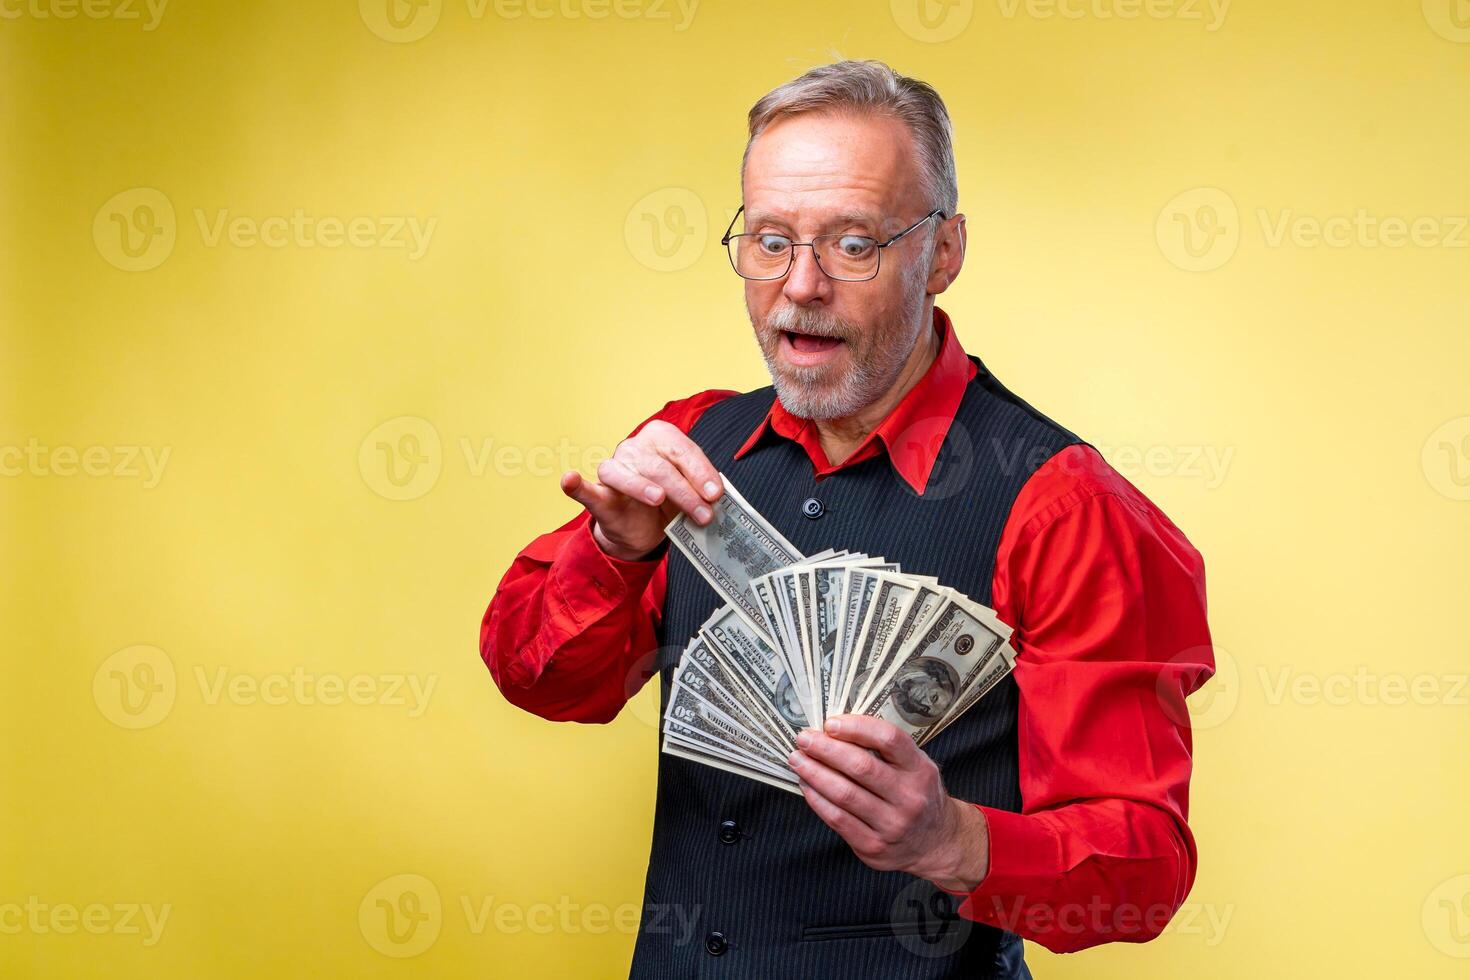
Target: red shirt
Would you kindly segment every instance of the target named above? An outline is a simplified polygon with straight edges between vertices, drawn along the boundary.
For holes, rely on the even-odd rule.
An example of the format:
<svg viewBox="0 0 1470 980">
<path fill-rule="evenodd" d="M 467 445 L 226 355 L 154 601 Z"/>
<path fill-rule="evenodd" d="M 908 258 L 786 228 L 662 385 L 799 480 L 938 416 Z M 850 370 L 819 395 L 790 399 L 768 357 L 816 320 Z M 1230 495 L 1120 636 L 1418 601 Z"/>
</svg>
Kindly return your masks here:
<svg viewBox="0 0 1470 980">
<path fill-rule="evenodd" d="M 1111 941 L 1144 941 L 1158 935 L 1183 901 L 1195 879 L 1196 847 L 1186 821 L 1192 744 L 1184 699 L 1213 674 L 1202 559 L 1177 526 L 1091 448 L 1076 444 L 1037 468 L 1016 498 L 998 545 L 991 601 L 1001 619 L 1015 627 L 1021 814 L 979 806 L 989 826 L 988 877 L 959 905 L 962 916 L 1010 930 L 1060 953 Z M 511 703 L 548 719 L 603 723 L 613 719 L 649 673 L 637 666 L 653 650 L 666 587 L 666 559 L 629 562 L 606 556 L 595 543 L 586 512 L 524 548 L 504 577 L 482 621 L 480 651 L 498 687 Z M 777 400 L 737 457 L 769 432 L 803 446 L 819 478 L 884 452 L 900 476 L 921 493 L 974 368 L 944 312 L 934 308 L 935 329 L 943 334 L 941 350 L 925 375 L 854 453 L 838 465 L 828 462 L 812 422 L 789 414 Z M 708 407 L 735 392 L 709 391 L 665 405 L 655 416 L 687 431 Z"/>
</svg>

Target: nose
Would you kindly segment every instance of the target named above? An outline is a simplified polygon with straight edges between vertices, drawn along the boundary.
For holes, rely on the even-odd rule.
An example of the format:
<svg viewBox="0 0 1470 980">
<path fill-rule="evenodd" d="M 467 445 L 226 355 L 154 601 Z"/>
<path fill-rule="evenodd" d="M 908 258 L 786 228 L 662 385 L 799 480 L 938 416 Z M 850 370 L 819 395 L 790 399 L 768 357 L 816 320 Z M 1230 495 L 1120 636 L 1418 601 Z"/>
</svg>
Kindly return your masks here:
<svg viewBox="0 0 1470 980">
<path fill-rule="evenodd" d="M 815 258 L 814 249 L 809 246 L 796 247 L 792 265 L 784 281 L 783 293 L 790 302 L 796 305 L 806 305 L 816 302 L 828 302 L 832 294 L 832 282 L 821 269 Z"/>
</svg>

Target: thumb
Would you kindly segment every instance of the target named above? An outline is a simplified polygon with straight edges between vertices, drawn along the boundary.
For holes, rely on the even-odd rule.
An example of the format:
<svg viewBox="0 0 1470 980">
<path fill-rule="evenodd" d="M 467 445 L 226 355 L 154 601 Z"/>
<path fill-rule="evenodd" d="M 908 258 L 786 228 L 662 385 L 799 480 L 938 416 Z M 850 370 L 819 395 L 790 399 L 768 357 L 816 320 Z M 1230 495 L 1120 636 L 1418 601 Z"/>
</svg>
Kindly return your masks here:
<svg viewBox="0 0 1470 980">
<path fill-rule="evenodd" d="M 587 480 L 578 471 L 569 471 L 561 477 L 560 486 L 563 493 L 583 506 L 596 517 L 611 505 L 614 495 L 612 491 L 594 481 Z"/>
</svg>

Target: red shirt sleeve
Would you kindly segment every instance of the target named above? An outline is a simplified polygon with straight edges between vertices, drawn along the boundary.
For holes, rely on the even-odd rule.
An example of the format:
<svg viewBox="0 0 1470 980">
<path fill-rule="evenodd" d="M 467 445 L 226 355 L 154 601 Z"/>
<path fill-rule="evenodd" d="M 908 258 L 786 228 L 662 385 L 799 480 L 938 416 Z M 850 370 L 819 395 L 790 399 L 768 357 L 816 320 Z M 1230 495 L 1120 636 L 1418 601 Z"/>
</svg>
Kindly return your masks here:
<svg viewBox="0 0 1470 980">
<path fill-rule="evenodd" d="M 509 702 L 547 719 L 605 723 L 613 719 L 653 672 L 656 628 L 662 612 L 667 560 L 623 561 L 604 554 L 593 538 L 589 515 L 585 510 L 567 524 L 536 539 L 518 554 L 489 604 L 480 627 L 480 653 L 498 687 Z M 668 404 L 638 428 L 657 418 L 688 432 L 706 408 L 736 392 L 712 390 Z"/>
<path fill-rule="evenodd" d="M 1091 447 L 1077 445 L 1058 454 L 1032 476 L 1015 503 L 998 551 L 992 598 L 1002 620 L 1015 625 L 1016 679 L 1020 693 L 1018 728 L 1022 814 L 979 807 L 988 822 L 990 859 L 987 877 L 960 905 L 961 915 L 1017 933 L 1059 953 L 1113 941 L 1145 941 L 1159 934 L 1186 897 L 1195 877 L 1196 847 L 1186 821 L 1192 745 L 1184 699 L 1212 676 L 1214 665 L 1207 621 L 1203 561 L 1178 528 Z"/>
</svg>

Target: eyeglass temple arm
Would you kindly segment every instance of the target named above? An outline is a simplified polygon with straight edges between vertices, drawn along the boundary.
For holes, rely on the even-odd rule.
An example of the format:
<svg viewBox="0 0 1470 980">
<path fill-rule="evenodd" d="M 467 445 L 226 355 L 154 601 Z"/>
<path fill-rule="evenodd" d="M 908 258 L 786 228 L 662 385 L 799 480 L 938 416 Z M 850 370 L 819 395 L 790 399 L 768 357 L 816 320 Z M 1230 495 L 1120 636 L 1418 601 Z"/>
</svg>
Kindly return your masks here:
<svg viewBox="0 0 1470 980">
<path fill-rule="evenodd" d="M 737 210 L 725 232 L 721 240 L 721 245 L 728 245 L 731 237 L 731 232 L 735 224 L 743 210 L 743 203 Z"/>
<path fill-rule="evenodd" d="M 878 244 L 880 248 L 888 247 L 932 218 L 937 216 L 942 220 L 946 219 L 943 209 L 935 209 L 903 231 L 886 241 Z M 728 245 L 734 225 L 743 211 L 743 204 L 737 210 L 721 239 L 721 245 Z"/>
</svg>

